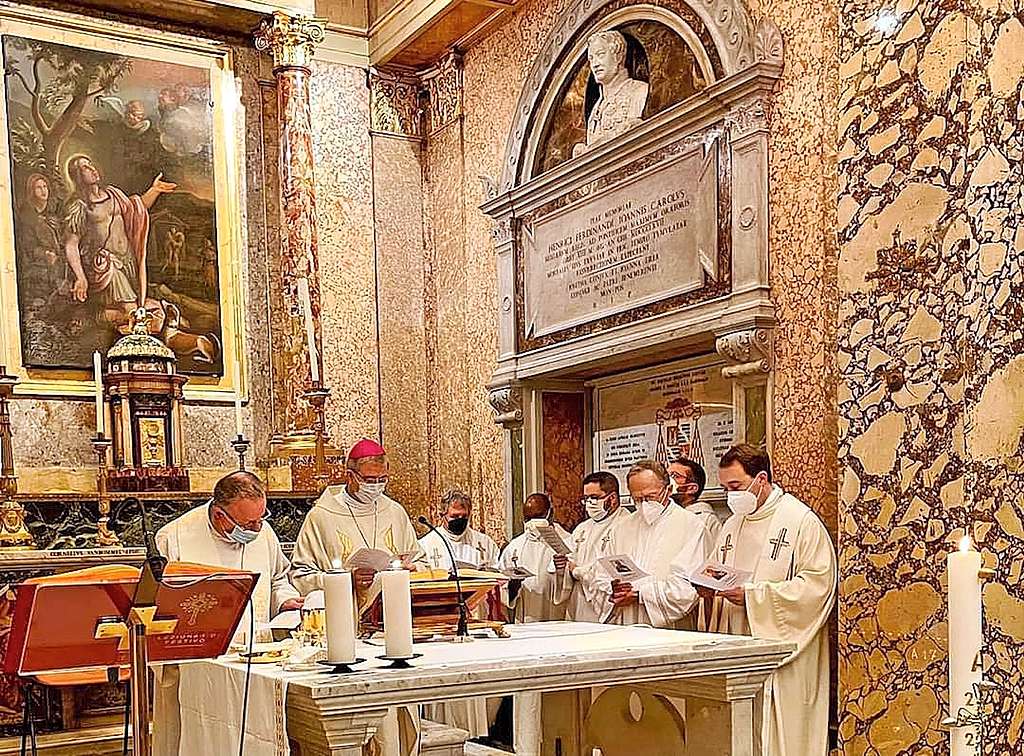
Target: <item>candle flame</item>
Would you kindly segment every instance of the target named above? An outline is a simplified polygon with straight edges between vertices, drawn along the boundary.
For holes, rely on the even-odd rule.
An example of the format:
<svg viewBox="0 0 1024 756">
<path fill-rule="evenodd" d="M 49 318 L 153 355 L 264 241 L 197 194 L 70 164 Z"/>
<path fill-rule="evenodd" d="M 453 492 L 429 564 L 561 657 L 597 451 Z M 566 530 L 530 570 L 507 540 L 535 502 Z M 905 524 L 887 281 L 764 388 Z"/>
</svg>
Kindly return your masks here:
<svg viewBox="0 0 1024 756">
<path fill-rule="evenodd" d="M 339 558 L 334 558 L 332 561 L 332 568 L 335 570 L 341 570 L 343 565 Z"/>
<path fill-rule="evenodd" d="M 393 560 L 390 565 L 391 569 L 398 570 L 403 568 L 401 560 Z"/>
<path fill-rule="evenodd" d="M 959 544 L 959 551 L 963 552 L 967 552 L 972 550 L 972 540 L 969 535 L 965 535 L 960 539 Z"/>
</svg>

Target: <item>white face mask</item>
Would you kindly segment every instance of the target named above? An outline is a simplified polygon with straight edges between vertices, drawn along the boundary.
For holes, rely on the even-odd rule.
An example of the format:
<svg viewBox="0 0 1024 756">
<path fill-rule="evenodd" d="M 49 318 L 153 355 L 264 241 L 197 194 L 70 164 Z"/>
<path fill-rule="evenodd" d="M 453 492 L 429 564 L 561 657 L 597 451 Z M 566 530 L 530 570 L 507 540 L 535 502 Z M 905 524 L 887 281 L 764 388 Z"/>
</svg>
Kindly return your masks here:
<svg viewBox="0 0 1024 756">
<path fill-rule="evenodd" d="M 605 508 L 605 504 L 607 497 L 600 499 L 585 499 L 585 505 L 586 511 L 589 517 L 595 521 L 599 521 L 605 518 L 608 513 Z"/>
<path fill-rule="evenodd" d="M 758 503 L 758 497 L 749 490 L 754 484 L 754 480 L 746 490 L 740 491 L 731 491 L 727 492 L 727 504 L 730 510 L 735 514 L 741 516 L 749 515 L 757 509 Z"/>
<path fill-rule="evenodd" d="M 372 505 L 376 503 L 384 492 L 386 486 L 386 482 L 360 482 L 359 489 L 353 496 L 358 502 L 368 505 Z"/>
<path fill-rule="evenodd" d="M 653 525 L 656 520 L 662 515 L 666 507 L 666 503 L 655 501 L 645 500 L 639 503 L 639 509 L 642 516 L 649 525 Z"/>
</svg>

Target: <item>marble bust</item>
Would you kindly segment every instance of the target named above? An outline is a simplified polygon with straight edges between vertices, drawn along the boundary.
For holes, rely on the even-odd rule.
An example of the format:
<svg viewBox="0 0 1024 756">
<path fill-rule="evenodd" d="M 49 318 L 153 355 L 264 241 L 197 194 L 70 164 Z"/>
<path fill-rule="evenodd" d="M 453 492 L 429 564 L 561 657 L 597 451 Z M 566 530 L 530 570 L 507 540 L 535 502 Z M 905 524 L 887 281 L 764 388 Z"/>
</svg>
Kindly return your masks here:
<svg viewBox="0 0 1024 756">
<path fill-rule="evenodd" d="M 586 144 L 579 143 L 574 146 L 573 155 L 577 155 L 630 129 L 641 121 L 649 90 L 648 83 L 631 78 L 625 64 L 627 45 L 624 35 L 617 31 L 610 30 L 593 34 L 588 40 L 587 54 L 591 73 L 600 88 L 600 96 L 588 117 Z"/>
</svg>

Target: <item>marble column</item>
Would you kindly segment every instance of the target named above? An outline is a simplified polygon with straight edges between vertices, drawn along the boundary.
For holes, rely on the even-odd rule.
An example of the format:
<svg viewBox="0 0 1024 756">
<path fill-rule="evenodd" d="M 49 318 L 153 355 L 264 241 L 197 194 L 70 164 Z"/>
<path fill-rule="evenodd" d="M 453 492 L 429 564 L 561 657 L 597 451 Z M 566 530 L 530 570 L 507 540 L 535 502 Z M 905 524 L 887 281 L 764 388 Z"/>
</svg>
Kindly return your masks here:
<svg viewBox="0 0 1024 756">
<path fill-rule="evenodd" d="M 311 63 L 315 46 L 324 40 L 326 22 L 321 19 L 275 12 L 260 25 L 253 39 L 258 50 L 269 52 L 273 59 L 273 71 L 277 84 L 281 202 L 281 242 L 277 280 L 272 283 L 284 313 L 275 329 L 273 350 L 274 372 L 278 379 L 274 388 L 275 415 L 274 446 L 279 453 L 283 448 L 307 446 L 309 433 L 315 419 L 303 394 L 314 386 L 314 375 L 322 375 L 318 245 L 310 96 Z M 300 295 L 303 278 L 308 284 L 316 346 L 314 355 L 308 350 L 304 318 L 304 304 Z M 310 360 L 316 360 L 316 371 Z"/>
</svg>

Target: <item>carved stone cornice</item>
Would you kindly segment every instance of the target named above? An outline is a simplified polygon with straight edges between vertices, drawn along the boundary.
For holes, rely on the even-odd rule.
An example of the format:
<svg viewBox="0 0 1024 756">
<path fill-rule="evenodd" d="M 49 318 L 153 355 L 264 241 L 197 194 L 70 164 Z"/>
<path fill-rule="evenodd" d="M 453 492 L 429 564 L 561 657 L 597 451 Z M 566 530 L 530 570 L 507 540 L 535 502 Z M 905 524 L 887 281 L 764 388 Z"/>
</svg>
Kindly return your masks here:
<svg viewBox="0 0 1024 756">
<path fill-rule="evenodd" d="M 519 427 L 523 424 L 522 390 L 516 386 L 510 385 L 492 388 L 489 392 L 488 400 L 495 414 L 494 422 L 508 430 Z"/>
<path fill-rule="evenodd" d="M 313 58 L 315 47 L 325 40 L 326 19 L 300 15 L 293 16 L 276 10 L 270 17 L 263 20 L 254 35 L 254 44 L 258 50 L 271 53 L 275 69 L 288 68 L 309 68 Z"/>
<path fill-rule="evenodd" d="M 424 135 L 424 111 L 420 101 L 422 86 L 418 79 L 389 72 L 372 69 L 368 75 L 368 83 L 370 90 L 370 109 L 371 131 L 381 133 L 399 135 L 420 140 Z"/>
<path fill-rule="evenodd" d="M 716 351 L 732 363 L 721 369 L 724 378 L 734 378 L 770 372 L 773 363 L 771 329 L 755 328 L 721 336 L 716 339 Z"/>
<path fill-rule="evenodd" d="M 463 57 L 460 51 L 454 50 L 434 68 L 422 74 L 421 78 L 429 96 L 429 132 L 434 133 L 461 118 L 463 110 Z"/>
<path fill-rule="evenodd" d="M 733 108 L 725 119 L 727 127 L 734 139 L 759 131 L 767 131 L 770 125 L 771 113 L 771 103 L 767 97 L 756 97 Z"/>
<path fill-rule="evenodd" d="M 755 61 L 763 61 L 783 64 L 784 44 L 781 32 L 774 22 L 762 16 L 756 23 L 754 46 L 754 53 Z"/>
</svg>

